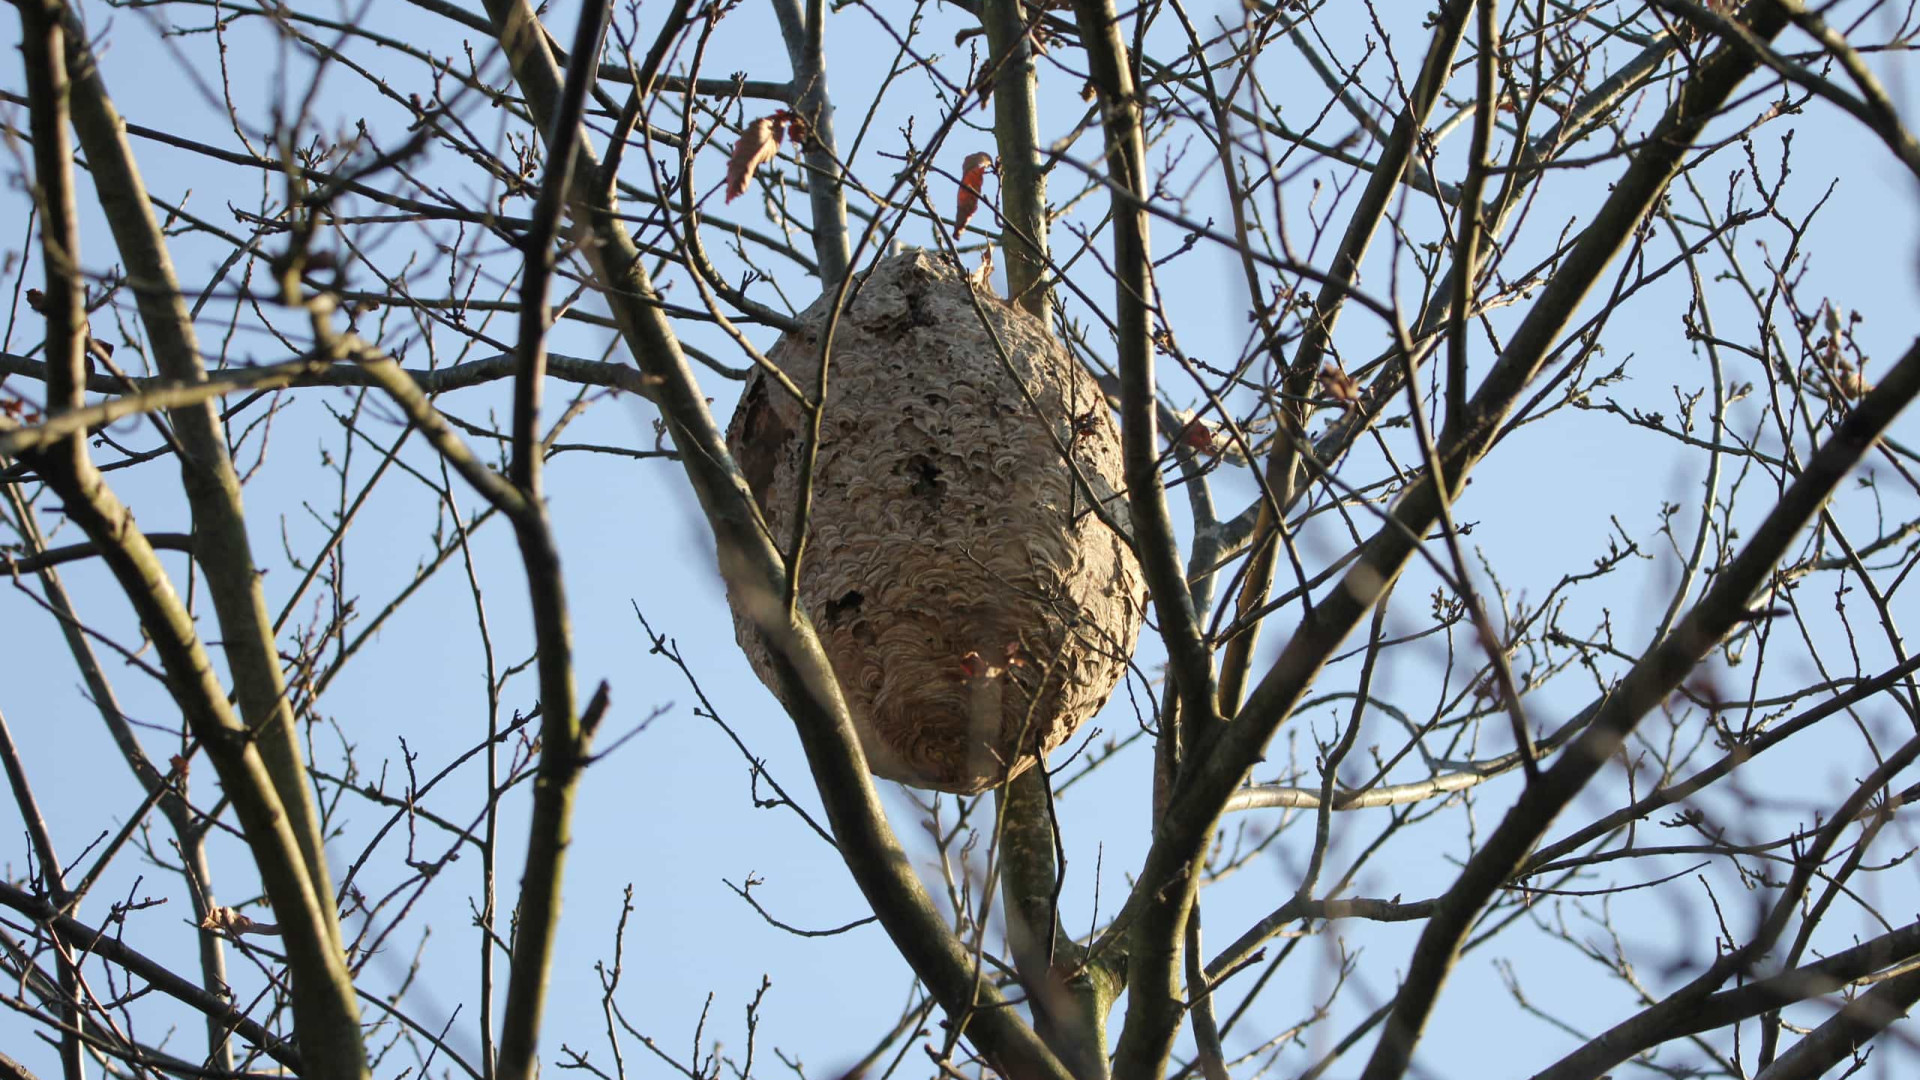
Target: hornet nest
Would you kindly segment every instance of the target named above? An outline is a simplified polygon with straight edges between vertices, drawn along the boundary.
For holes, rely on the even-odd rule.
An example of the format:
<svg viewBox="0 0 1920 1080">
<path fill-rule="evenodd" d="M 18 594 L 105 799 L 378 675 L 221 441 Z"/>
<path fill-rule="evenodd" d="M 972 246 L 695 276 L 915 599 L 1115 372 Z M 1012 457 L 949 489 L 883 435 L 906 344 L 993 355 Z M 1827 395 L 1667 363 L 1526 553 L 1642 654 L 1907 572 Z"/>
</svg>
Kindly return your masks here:
<svg viewBox="0 0 1920 1080">
<path fill-rule="evenodd" d="M 1141 622 L 1144 587 L 1133 553 L 1094 510 L 1126 528 L 1118 431 L 1099 387 L 1034 317 L 976 289 L 957 267 L 922 250 L 886 257 L 856 282 L 834 334 L 798 598 L 821 638 L 874 774 L 913 785 L 960 793 L 983 792 L 1040 762 L 1100 708 L 1123 673 Z M 728 441 L 779 547 L 789 544 L 805 450 L 806 411 L 762 370 L 751 375 L 728 430 Z M 796 384 L 811 393 L 834 290 L 829 290 L 767 354 Z M 738 638 L 761 681 L 775 687 L 770 655 L 740 596 L 730 595 Z"/>
</svg>

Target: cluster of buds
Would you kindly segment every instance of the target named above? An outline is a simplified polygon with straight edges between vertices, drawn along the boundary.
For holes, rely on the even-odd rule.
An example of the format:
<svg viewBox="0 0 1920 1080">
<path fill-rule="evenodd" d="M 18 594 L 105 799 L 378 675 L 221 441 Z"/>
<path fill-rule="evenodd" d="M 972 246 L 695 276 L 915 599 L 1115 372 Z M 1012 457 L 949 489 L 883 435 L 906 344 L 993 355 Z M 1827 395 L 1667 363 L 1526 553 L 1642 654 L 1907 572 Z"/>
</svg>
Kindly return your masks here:
<svg viewBox="0 0 1920 1080">
<path fill-rule="evenodd" d="M 1858 350 L 1852 343 L 1851 324 L 1860 321 L 1859 313 L 1852 311 L 1850 319 L 1843 321 L 1837 307 L 1829 301 L 1823 304 L 1824 336 L 1812 344 L 1817 362 L 1806 366 L 1819 370 L 1802 372 L 1809 379 L 1823 377 L 1837 396 L 1845 400 L 1858 400 L 1874 388 L 1866 379 L 1862 370 L 1866 358 L 1859 357 L 1861 363 L 1857 366 L 1847 354 L 1848 348 L 1858 357 Z"/>
</svg>

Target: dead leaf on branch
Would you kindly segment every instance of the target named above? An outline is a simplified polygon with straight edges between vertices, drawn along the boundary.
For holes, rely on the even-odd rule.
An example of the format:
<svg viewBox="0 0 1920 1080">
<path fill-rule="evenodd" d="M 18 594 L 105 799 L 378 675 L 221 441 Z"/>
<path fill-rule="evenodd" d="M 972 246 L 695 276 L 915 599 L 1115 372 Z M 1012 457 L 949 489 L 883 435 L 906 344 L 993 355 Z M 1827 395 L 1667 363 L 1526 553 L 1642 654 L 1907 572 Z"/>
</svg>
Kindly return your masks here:
<svg viewBox="0 0 1920 1080">
<path fill-rule="evenodd" d="M 782 110 L 753 121 L 746 126 L 730 157 L 726 178 L 726 201 L 730 202 L 744 193 L 757 169 L 775 156 L 783 140 L 790 136 L 797 139 L 802 135 L 802 124 L 790 111 Z"/>
<path fill-rule="evenodd" d="M 960 657 L 958 667 L 959 676 L 964 679 L 980 679 L 987 680 L 996 679 L 1005 673 L 1005 668 L 991 664 L 976 651 L 969 651 Z"/>
<path fill-rule="evenodd" d="M 1184 410 L 1176 410 L 1175 417 L 1182 425 L 1173 436 L 1174 443 L 1197 454 L 1236 466 L 1249 465 L 1249 458 L 1231 432 L 1222 427 L 1217 427 L 1200 418 L 1198 414 Z M 1263 425 L 1256 420 L 1241 425 L 1241 437 L 1248 437 L 1251 431 Z"/>
<path fill-rule="evenodd" d="M 978 107 L 984 109 L 990 101 L 994 88 L 994 75 L 992 69 L 984 69 L 978 73 L 973 89 L 978 96 Z"/>
<path fill-rule="evenodd" d="M 981 261 L 977 269 L 967 275 L 969 283 L 977 290 L 992 294 L 991 276 L 993 269 L 993 250 L 990 244 L 983 248 Z"/>
<path fill-rule="evenodd" d="M 985 174 L 995 168 L 993 156 L 983 152 L 975 152 L 964 158 L 962 177 L 956 200 L 955 235 L 964 232 L 967 223 L 977 210 Z"/>
<path fill-rule="evenodd" d="M 1212 455 L 1217 453 L 1216 435 L 1211 426 L 1197 417 L 1189 418 L 1176 437 L 1176 443 L 1202 453 Z"/>
<path fill-rule="evenodd" d="M 1320 371 L 1318 379 L 1324 392 L 1350 411 L 1361 404 L 1363 393 L 1357 380 L 1350 375 L 1338 364 L 1330 361 Z"/>
</svg>

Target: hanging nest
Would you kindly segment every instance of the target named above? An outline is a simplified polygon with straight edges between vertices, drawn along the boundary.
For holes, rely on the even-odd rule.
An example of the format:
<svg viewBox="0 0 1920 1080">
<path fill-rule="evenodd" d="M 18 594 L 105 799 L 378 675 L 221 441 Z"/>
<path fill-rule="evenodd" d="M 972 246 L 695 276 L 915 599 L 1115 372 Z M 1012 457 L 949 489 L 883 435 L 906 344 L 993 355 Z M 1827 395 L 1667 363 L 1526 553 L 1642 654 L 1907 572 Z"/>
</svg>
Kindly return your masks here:
<svg viewBox="0 0 1920 1080">
<path fill-rule="evenodd" d="M 819 632 L 874 774 L 913 785 L 961 793 L 981 793 L 1041 761 L 1102 706 L 1123 673 L 1142 619 L 1143 585 L 1133 554 L 1101 516 L 1126 528 L 1119 435 L 1100 389 L 1035 318 L 1002 302 L 940 256 L 910 250 L 887 258 L 859 280 L 835 329 L 798 600 Z M 790 543 L 805 448 L 806 412 L 772 377 L 756 370 L 728 428 L 728 443 L 781 549 Z M 821 337 L 835 297 L 830 292 L 801 315 L 801 328 L 782 337 L 768 355 L 806 393 L 815 387 Z M 739 640 L 761 681 L 776 686 L 766 648 L 739 595 L 729 595 Z"/>
</svg>

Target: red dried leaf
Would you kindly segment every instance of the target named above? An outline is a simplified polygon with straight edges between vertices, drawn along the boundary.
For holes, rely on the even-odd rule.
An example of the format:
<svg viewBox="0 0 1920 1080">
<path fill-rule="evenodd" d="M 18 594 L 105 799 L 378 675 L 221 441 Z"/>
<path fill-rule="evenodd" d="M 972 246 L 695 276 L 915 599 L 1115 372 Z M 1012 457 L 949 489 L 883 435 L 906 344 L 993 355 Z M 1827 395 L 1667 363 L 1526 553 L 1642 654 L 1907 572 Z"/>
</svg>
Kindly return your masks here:
<svg viewBox="0 0 1920 1080">
<path fill-rule="evenodd" d="M 789 110 L 780 110 L 773 114 L 776 123 L 785 123 L 785 138 L 797 144 L 802 142 L 810 135 L 806 119 L 802 116 Z"/>
<path fill-rule="evenodd" d="M 1176 436 L 1176 442 L 1198 452 L 1216 456 L 1219 452 L 1216 442 L 1216 434 L 1210 425 L 1196 417 L 1188 420 L 1185 425 Z"/>
<path fill-rule="evenodd" d="M 745 192 L 749 183 L 759 166 L 772 159 L 777 152 L 784 133 L 783 118 L 779 113 L 754 120 L 744 130 L 730 158 L 726 178 L 726 201 L 730 202 Z"/>
<path fill-rule="evenodd" d="M 1174 414 L 1181 425 L 1171 436 L 1175 445 L 1219 462 L 1243 467 L 1249 464 L 1248 452 L 1243 447 L 1254 431 L 1264 428 L 1270 422 L 1256 417 L 1239 423 L 1237 436 L 1233 425 L 1210 423 L 1189 412 L 1182 410 Z"/>
<path fill-rule="evenodd" d="M 994 165 L 992 156 L 982 151 L 967 155 L 963 162 L 963 173 L 956 201 L 957 209 L 955 224 L 955 234 L 963 233 L 968 221 L 977 209 L 985 174 Z"/>
</svg>

